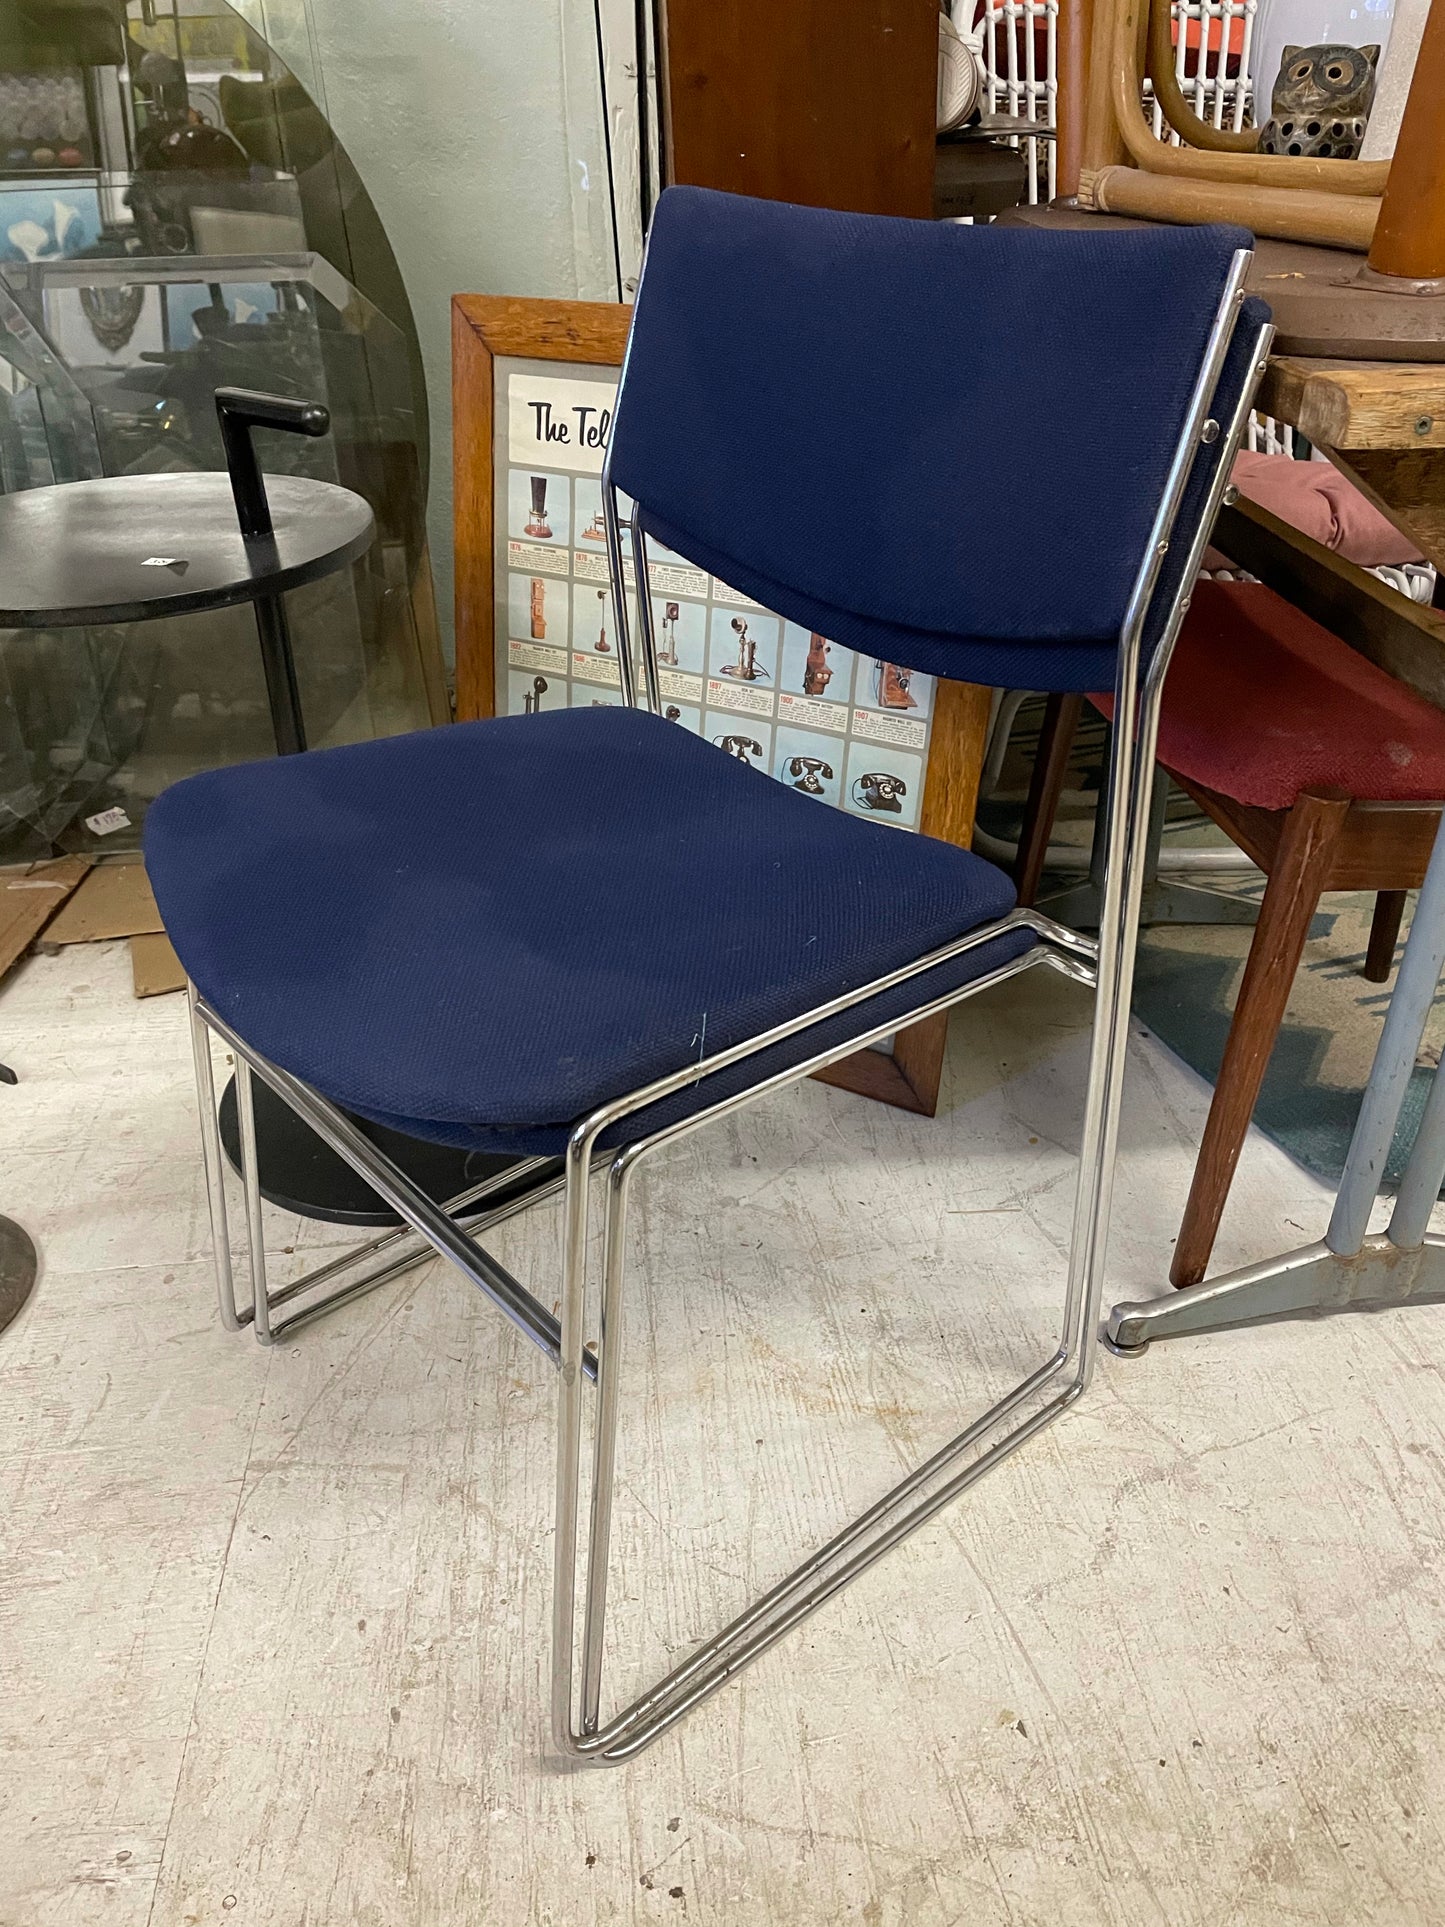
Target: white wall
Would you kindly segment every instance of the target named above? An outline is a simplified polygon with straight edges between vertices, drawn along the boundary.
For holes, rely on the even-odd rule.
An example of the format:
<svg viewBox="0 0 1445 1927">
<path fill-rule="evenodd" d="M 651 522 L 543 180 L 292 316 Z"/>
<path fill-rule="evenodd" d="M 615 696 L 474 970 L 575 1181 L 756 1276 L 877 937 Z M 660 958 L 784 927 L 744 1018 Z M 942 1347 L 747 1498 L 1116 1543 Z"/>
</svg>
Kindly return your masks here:
<svg viewBox="0 0 1445 1927">
<path fill-rule="evenodd" d="M 451 630 L 450 299 L 454 292 L 616 299 L 591 0 L 310 0 L 313 36 L 330 124 L 348 150 L 382 218 L 407 283 L 427 368 L 432 430 L 431 537 L 439 606 L 448 638 Z"/>
</svg>

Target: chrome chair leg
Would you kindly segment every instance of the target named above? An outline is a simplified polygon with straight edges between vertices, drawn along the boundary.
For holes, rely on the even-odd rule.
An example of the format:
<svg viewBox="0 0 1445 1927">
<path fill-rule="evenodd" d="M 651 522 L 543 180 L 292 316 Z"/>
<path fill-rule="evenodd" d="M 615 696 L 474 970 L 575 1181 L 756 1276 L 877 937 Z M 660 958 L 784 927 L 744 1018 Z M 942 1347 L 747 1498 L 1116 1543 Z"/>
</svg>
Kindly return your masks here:
<svg viewBox="0 0 1445 1927">
<path fill-rule="evenodd" d="M 581 1405 L 580 1382 L 564 1355 L 559 1442 L 554 1592 L 553 1733 L 559 1751 L 599 1765 L 627 1759 L 654 1739 L 1067 1408 L 1083 1389 L 1077 1360 L 1072 1373 L 1062 1347 L 990 1409 L 603 1727 L 599 1722 L 611 1513 L 615 1465 L 625 1214 L 617 1207 L 643 1154 L 671 1142 L 690 1127 L 684 1124 L 622 1154 L 612 1165 L 604 1274 L 605 1344 L 599 1372 L 591 1518 L 584 1583 L 581 1725 L 574 1728 L 572 1713 Z M 579 1185 L 569 1196 L 563 1323 L 564 1346 L 582 1330 L 580 1254 L 586 1249 L 588 1195 Z M 1045 1394 L 1042 1404 L 1016 1419 L 1025 1405 Z"/>
<path fill-rule="evenodd" d="M 580 1362 L 585 1309 L 589 1193 L 584 1178 L 589 1150 L 585 1132 L 575 1135 L 569 1154 L 564 1259 L 553 1614 L 552 1732 L 558 1749 L 581 1761 L 615 1762 L 633 1755 L 1058 1416 L 1082 1394 L 1092 1376 L 1119 1121 L 1159 709 L 1157 680 L 1137 706 L 1122 706 L 1110 783 L 1107 880 L 1098 952 L 1095 1015 L 1072 1248 L 1059 1349 L 994 1405 L 629 1706 L 602 1724 L 601 1693 L 618 1418 L 627 1205 L 631 1180 L 644 1157 L 757 1097 L 756 1088 L 625 1148 L 612 1161 L 608 1185 L 602 1284 L 602 1325 L 588 1542 L 584 1574 L 580 1724 L 573 1711 L 582 1420 Z"/>
<path fill-rule="evenodd" d="M 579 1759 L 609 1763 L 636 1752 L 1059 1414 L 1083 1389 L 1087 1364 L 1074 1333 L 1087 1330 L 1087 1310 L 1071 1300 L 1059 1346 L 1014 1389 L 604 1727 L 600 1721 L 608 1560 L 620 1385 L 627 1206 L 629 1182 L 643 1157 L 896 1029 L 897 1018 L 836 1043 L 611 1156 L 604 1247 L 601 1345 L 595 1354 L 585 1343 L 588 1233 L 595 1143 L 616 1109 L 624 1115 L 697 1078 L 694 1071 L 680 1072 L 591 1115 L 572 1134 L 564 1164 L 562 1317 L 556 1319 L 469 1234 L 529 1202 L 512 1200 L 466 1229 L 430 1200 L 329 1101 L 256 1053 L 202 1002 L 199 1018 L 228 1044 L 248 1076 L 237 1084 L 247 1187 L 247 1218 L 270 1337 L 281 1334 L 269 1313 L 293 1287 L 267 1295 L 258 1186 L 254 1186 L 254 1109 L 249 1077 L 258 1074 L 328 1143 L 352 1164 L 435 1250 L 452 1261 L 558 1364 L 560 1377 L 554 1579 L 552 1717 L 558 1750 Z M 969 982 L 920 1004 L 908 1017 L 917 1021 L 1042 964 L 1094 985 L 1093 945 L 1031 910 L 1013 913 L 999 928 L 1025 923 L 1046 940 Z M 583 1380 L 599 1380 L 598 1422 L 593 1452 L 589 1542 L 584 1580 L 581 1730 L 572 1721 L 579 1538 Z M 826 1005 L 732 1051 L 742 1057 L 833 1012 Z M 880 979 L 836 1000 L 841 1007 L 878 993 L 893 980 Z M 959 940 L 946 954 L 987 939 L 987 932 Z M 919 974 L 931 965 L 923 960 L 896 975 Z M 1122 1056 L 1108 1064 L 1110 1080 L 1121 1070 Z M 720 1069 L 732 1054 L 723 1052 L 709 1063 Z"/>
<path fill-rule="evenodd" d="M 268 1289 L 251 1069 L 244 1059 L 238 1058 L 235 1069 L 241 1161 L 252 1297 L 253 1320 L 257 1341 L 264 1345 L 272 1344 L 271 1305 Z"/>
<path fill-rule="evenodd" d="M 585 1148 L 574 1141 L 577 1178 L 568 1185 L 565 1233 L 554 1590 L 553 1741 L 566 1755 L 600 1764 L 631 1757 L 1068 1408 L 1089 1383 L 1102 1290 L 1102 1257 L 1110 1200 L 1107 1166 L 1116 1139 L 1124 1054 L 1121 1045 L 1128 1019 L 1130 903 L 1137 914 L 1139 892 L 1121 887 L 1113 893 L 1114 921 L 1102 933 L 1114 965 L 1112 980 L 1098 988 L 1096 1028 L 1104 1043 L 1094 1054 L 1086 1111 L 1086 1157 L 1080 1169 L 1078 1210 L 1089 1238 L 1085 1257 L 1071 1268 L 1060 1344 L 1055 1352 L 994 1405 L 624 1710 L 602 1725 L 600 1707 L 618 1416 L 627 1199 L 631 1180 L 644 1157 L 757 1096 L 753 1090 L 624 1149 L 611 1164 L 604 1246 L 601 1350 L 588 1543 L 584 1578 L 580 1724 L 574 1724 L 573 1701 L 582 1412 L 578 1354 L 583 1328 L 589 1195 L 580 1178 Z M 1122 851 L 1130 854 L 1130 826 L 1147 819 L 1152 758 L 1120 766 L 1114 788 Z"/>
<path fill-rule="evenodd" d="M 198 1013 L 198 996 L 194 985 L 188 981 L 186 986 L 213 1263 L 221 1319 L 225 1329 L 236 1333 L 252 1318 L 250 1310 L 237 1311 L 225 1187 L 223 1152 L 219 1134 L 209 1030 Z"/>
<path fill-rule="evenodd" d="M 599 1337 L 597 1390 L 583 1641 L 582 1732 L 596 1733 L 600 1718 L 600 1700 L 620 1392 L 627 1213 L 631 1178 L 639 1160 L 635 1147 L 629 1147 L 616 1157 L 609 1171 L 605 1221 L 602 1305 Z"/>
<path fill-rule="evenodd" d="M 1082 1391 L 1094 1374 L 1096 1348 L 1090 1340 L 1101 1324 L 1106 1246 L 1111 1210 L 1135 958 L 1147 862 L 1147 840 L 1163 676 L 1145 686 L 1136 717 L 1127 714 L 1128 702 L 1117 700 L 1105 845 L 1106 865 L 1099 934 L 1098 979 L 1075 1210 L 1071 1240 L 1065 1347 L 1080 1349 Z"/>
</svg>

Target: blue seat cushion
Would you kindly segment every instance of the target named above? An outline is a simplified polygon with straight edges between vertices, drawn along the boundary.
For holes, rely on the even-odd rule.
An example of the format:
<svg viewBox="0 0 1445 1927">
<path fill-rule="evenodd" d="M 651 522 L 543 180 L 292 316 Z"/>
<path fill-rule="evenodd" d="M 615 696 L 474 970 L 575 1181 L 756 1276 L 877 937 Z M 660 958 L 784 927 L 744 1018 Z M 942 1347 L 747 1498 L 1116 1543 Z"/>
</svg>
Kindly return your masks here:
<svg viewBox="0 0 1445 1927">
<path fill-rule="evenodd" d="M 1015 899 L 1009 879 L 970 852 L 825 808 L 658 717 L 613 707 L 500 719 L 204 773 L 173 786 L 151 806 L 145 859 L 170 939 L 202 995 L 251 1046 L 347 1109 L 438 1142 L 522 1153 L 559 1149 L 573 1120 L 594 1108 L 857 986 L 1006 913 Z M 866 1026 L 853 1011 L 756 1062 L 689 1087 L 613 1137 L 638 1136 Z M 873 1005 L 878 1022 L 1019 955 L 1034 939 L 1012 930 Z"/>
</svg>

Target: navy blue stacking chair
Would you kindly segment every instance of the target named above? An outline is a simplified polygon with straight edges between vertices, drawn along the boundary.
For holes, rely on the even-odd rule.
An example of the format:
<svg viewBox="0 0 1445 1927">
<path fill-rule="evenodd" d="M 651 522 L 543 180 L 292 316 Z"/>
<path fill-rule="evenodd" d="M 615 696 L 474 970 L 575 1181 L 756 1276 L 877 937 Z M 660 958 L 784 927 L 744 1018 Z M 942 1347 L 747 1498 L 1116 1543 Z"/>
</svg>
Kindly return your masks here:
<svg viewBox="0 0 1445 1927">
<path fill-rule="evenodd" d="M 595 1762 L 629 1756 L 1069 1405 L 1087 1386 L 1095 1350 L 1160 686 L 1269 344 L 1268 312 L 1242 294 L 1250 238 L 1227 227 L 1049 232 L 901 222 L 672 188 L 656 208 L 602 483 L 624 705 L 500 719 L 202 774 L 165 792 L 147 822 L 146 857 L 165 923 L 189 977 L 214 1240 L 225 1321 L 273 1339 L 292 1287 L 268 1287 L 262 1248 L 252 1080 L 258 1078 L 373 1185 L 424 1243 L 449 1258 L 558 1363 L 560 1384 L 553 1623 L 553 1728 L 560 1750 Z M 650 1153 L 899 1028 L 1042 965 L 1097 988 L 1080 1176 L 1058 1344 L 1016 1388 L 631 1705 L 604 1715 L 601 1696 L 629 1184 Z M 641 581 L 652 539 L 808 630 L 903 667 L 980 684 L 1117 694 L 1103 915 L 1097 944 L 1016 906 L 1007 876 L 968 851 L 822 807 L 663 718 L 648 595 L 633 620 L 624 587 L 622 497 Z M 562 1280 L 534 1295 L 481 1244 L 493 1179 L 437 1207 L 378 1145 L 374 1126 L 511 1161 L 506 1175 L 564 1195 Z M 210 1066 L 213 1036 L 236 1055 L 252 1302 L 236 1307 Z M 584 1345 L 592 1189 L 603 1200 L 598 1347 Z M 317 1304 L 321 1309 L 418 1260 L 417 1240 Z M 582 1479 L 584 1400 L 597 1399 L 589 1480 Z"/>
</svg>

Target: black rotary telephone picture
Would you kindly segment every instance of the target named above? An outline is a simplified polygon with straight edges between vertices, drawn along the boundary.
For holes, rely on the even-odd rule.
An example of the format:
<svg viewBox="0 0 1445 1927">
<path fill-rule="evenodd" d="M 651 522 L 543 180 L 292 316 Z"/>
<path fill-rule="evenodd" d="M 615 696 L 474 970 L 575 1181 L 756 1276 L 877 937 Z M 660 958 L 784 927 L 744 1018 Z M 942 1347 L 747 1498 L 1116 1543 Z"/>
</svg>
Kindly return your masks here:
<svg viewBox="0 0 1445 1927">
<path fill-rule="evenodd" d="M 899 799 L 907 795 L 907 786 L 901 778 L 886 772 L 871 772 L 858 776 L 851 786 L 852 799 L 858 807 L 872 811 L 902 814 L 902 805 Z"/>
<path fill-rule="evenodd" d="M 748 737 L 737 735 L 727 735 L 713 739 L 716 746 L 746 765 L 750 767 L 754 766 L 753 759 L 760 759 L 763 752 L 760 744 Z"/>
<path fill-rule="evenodd" d="M 795 789 L 810 795 L 824 794 L 823 780 L 832 781 L 835 773 L 830 764 L 818 757 L 795 756 L 788 763 L 788 773 Z"/>
</svg>

